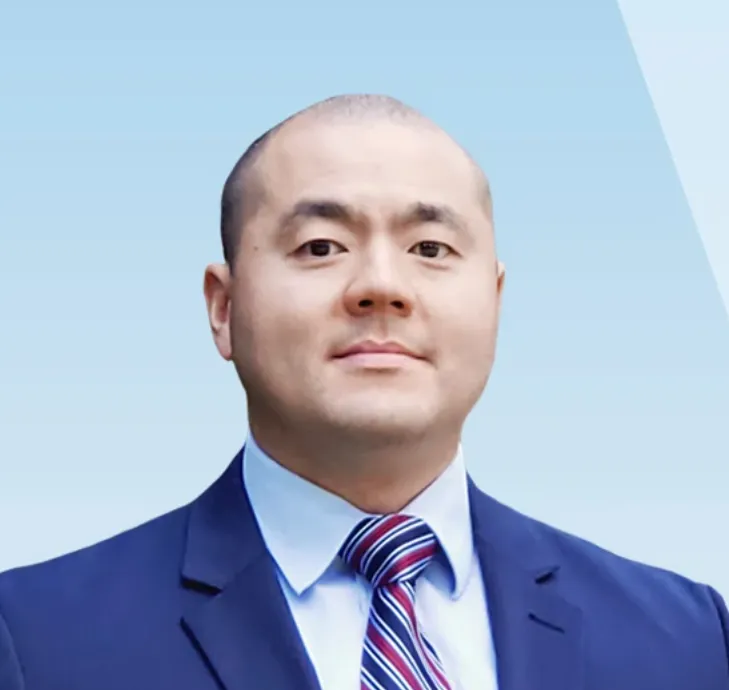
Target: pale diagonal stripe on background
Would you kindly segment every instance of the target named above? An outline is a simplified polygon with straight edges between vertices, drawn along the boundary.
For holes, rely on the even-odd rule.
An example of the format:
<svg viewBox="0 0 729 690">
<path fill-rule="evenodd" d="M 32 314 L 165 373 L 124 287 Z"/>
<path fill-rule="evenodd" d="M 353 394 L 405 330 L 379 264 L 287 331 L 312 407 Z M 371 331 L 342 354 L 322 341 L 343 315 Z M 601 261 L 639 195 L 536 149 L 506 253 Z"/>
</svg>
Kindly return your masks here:
<svg viewBox="0 0 729 690">
<path fill-rule="evenodd" d="M 729 159 L 729 94 L 726 87 L 729 82 L 729 2 L 725 0 L 618 0 L 619 5 L 684 190 L 725 306 L 729 309 L 729 205 L 727 201 L 727 170 Z"/>
</svg>

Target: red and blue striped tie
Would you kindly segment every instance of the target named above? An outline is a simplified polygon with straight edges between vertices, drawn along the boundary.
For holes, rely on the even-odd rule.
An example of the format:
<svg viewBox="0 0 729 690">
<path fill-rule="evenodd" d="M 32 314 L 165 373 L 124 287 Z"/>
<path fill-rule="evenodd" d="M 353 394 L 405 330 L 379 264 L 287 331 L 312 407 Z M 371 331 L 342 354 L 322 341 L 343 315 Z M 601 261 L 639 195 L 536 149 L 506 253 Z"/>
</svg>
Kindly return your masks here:
<svg viewBox="0 0 729 690">
<path fill-rule="evenodd" d="M 450 690 L 442 665 L 434 649 L 420 631 L 415 614 L 415 581 L 435 556 L 438 546 L 432 531 L 421 519 L 404 515 L 390 515 L 364 520 L 353 530 L 340 551 L 340 556 L 358 573 L 364 576 L 374 587 L 362 658 L 361 677 L 361 690 Z"/>
</svg>

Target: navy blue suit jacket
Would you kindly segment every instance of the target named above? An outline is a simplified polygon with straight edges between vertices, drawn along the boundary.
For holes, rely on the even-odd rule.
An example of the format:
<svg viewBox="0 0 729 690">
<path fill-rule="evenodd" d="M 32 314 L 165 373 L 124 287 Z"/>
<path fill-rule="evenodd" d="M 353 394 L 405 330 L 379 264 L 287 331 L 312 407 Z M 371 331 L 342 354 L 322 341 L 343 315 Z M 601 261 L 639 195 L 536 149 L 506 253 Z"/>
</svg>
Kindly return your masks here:
<svg viewBox="0 0 729 690">
<path fill-rule="evenodd" d="M 317 680 L 277 581 L 275 567 L 262 541 L 242 485 L 240 453 L 219 480 L 193 503 L 100 544 L 60 558 L 0 575 L 0 690 L 317 690 Z M 673 574 L 625 560 L 504 507 L 471 485 L 474 540 L 484 574 L 497 657 L 499 690 L 729 690 L 729 617 L 724 603 L 715 591 Z"/>
</svg>

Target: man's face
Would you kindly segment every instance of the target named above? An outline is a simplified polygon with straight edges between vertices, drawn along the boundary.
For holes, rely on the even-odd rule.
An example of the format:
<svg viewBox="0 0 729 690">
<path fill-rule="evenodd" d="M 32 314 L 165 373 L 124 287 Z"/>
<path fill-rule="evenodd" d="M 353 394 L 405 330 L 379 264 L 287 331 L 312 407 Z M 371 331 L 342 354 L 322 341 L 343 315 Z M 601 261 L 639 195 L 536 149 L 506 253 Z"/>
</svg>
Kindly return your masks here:
<svg viewBox="0 0 729 690">
<path fill-rule="evenodd" d="M 243 231 L 229 288 L 230 308 L 227 327 L 217 339 L 222 353 L 231 357 L 247 390 L 250 415 L 274 415 L 287 423 L 313 430 L 379 435 L 391 439 L 447 428 L 458 429 L 482 392 L 493 364 L 501 283 L 495 255 L 491 224 L 471 161 L 444 133 L 426 127 L 382 122 L 326 124 L 302 120 L 278 132 L 260 160 L 265 193 L 258 213 Z"/>
</svg>

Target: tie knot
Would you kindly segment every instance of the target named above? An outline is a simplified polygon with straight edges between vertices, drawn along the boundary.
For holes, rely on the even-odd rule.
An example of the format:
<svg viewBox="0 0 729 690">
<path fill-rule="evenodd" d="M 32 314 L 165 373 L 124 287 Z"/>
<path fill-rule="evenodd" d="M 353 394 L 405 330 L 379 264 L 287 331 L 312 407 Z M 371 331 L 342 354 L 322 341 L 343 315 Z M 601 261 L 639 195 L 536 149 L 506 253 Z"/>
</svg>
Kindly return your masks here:
<svg viewBox="0 0 729 690">
<path fill-rule="evenodd" d="M 418 518 L 399 514 L 364 519 L 358 524 L 345 541 L 339 553 L 345 562 L 358 573 L 362 575 L 375 587 L 382 586 L 396 582 L 414 581 L 423 571 L 435 556 L 437 549 L 437 542 L 434 534 L 424 521 Z"/>
</svg>

